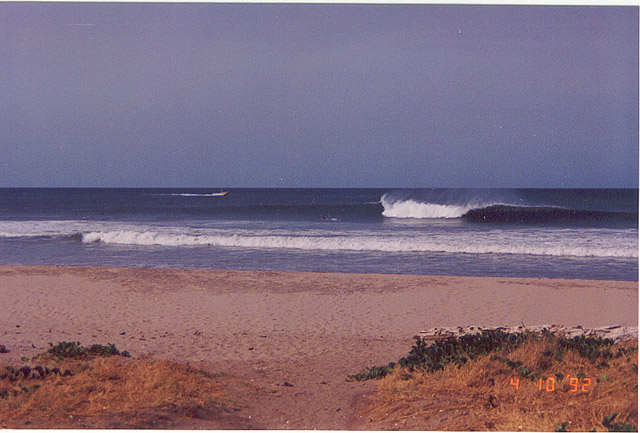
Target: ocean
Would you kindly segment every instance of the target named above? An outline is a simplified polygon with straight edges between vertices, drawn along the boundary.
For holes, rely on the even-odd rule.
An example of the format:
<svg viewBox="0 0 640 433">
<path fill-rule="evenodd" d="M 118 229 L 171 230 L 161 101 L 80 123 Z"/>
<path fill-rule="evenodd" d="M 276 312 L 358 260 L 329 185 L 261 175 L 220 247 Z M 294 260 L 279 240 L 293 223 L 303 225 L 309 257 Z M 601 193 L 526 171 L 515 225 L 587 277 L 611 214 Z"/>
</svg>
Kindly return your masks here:
<svg viewBox="0 0 640 433">
<path fill-rule="evenodd" d="M 0 190 L 0 264 L 235 269 L 364 273 L 381 273 L 620 280 L 638 281 L 638 189 L 230 189 L 227 195 L 219 196 L 220 188 L 140 189 L 99 189 L 13 188 Z"/>
</svg>

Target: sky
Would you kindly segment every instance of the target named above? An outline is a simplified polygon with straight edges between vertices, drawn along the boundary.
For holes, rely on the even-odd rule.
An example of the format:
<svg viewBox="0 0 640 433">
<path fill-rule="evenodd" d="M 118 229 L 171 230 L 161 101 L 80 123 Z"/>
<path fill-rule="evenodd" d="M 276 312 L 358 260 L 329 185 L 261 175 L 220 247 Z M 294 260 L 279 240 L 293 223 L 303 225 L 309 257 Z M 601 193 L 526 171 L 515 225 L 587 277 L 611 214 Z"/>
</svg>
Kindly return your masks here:
<svg viewBox="0 0 640 433">
<path fill-rule="evenodd" d="M 638 187 L 638 7 L 451 5 L 26 3 L 0 3 L 0 187 L 466 187 L 470 188 L 501 187 Z"/>
</svg>

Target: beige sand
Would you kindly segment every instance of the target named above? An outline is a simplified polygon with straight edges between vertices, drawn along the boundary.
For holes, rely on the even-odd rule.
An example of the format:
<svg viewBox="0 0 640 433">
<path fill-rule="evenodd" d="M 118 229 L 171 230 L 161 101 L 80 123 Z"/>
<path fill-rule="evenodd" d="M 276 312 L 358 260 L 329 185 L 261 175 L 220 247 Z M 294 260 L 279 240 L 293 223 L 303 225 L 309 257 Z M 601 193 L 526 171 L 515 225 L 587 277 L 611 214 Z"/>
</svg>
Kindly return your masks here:
<svg viewBox="0 0 640 433">
<path fill-rule="evenodd" d="M 462 326 L 505 326 L 552 324 L 571 326 L 638 325 L 638 283 L 606 281 L 337 274 L 248 271 L 184 270 L 0 266 L 0 342 L 12 352 L 0 355 L 0 363 L 43 352 L 50 342 L 79 341 L 84 345 L 110 342 L 134 355 L 146 354 L 184 361 L 203 362 L 215 369 L 242 376 L 257 385 L 263 394 L 247 396 L 239 415 L 252 420 L 252 427 L 263 428 L 348 429 L 355 398 L 373 389 L 374 383 L 346 383 L 344 378 L 368 366 L 385 364 L 408 354 L 413 336 L 428 328 Z"/>
</svg>

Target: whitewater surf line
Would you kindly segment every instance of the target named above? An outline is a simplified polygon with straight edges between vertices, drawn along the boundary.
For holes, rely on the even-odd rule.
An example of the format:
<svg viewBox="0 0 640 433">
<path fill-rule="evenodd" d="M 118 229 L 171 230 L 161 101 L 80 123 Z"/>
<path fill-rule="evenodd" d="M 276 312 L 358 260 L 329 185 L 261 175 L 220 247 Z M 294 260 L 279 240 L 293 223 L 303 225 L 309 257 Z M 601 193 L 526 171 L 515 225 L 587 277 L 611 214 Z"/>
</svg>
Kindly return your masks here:
<svg viewBox="0 0 640 433">
<path fill-rule="evenodd" d="M 432 241 L 426 238 L 404 238 L 362 236 L 322 236 L 286 235 L 275 236 L 271 235 L 200 235 L 159 233 L 151 231 L 140 232 L 130 231 L 116 231 L 112 232 L 90 232 L 82 235 L 82 243 L 100 243 L 118 245 L 160 246 L 177 247 L 201 246 L 255 248 L 343 251 L 415 252 L 432 252 L 482 254 L 518 254 L 550 256 L 597 257 L 610 257 L 633 258 L 639 255 L 634 247 L 595 245 L 589 242 L 584 243 L 574 242 L 573 244 L 543 241 L 539 238 L 529 242 L 518 242 L 507 243 L 498 239 L 492 240 L 483 238 L 472 240 L 462 238 L 456 239 L 444 239 Z"/>
</svg>

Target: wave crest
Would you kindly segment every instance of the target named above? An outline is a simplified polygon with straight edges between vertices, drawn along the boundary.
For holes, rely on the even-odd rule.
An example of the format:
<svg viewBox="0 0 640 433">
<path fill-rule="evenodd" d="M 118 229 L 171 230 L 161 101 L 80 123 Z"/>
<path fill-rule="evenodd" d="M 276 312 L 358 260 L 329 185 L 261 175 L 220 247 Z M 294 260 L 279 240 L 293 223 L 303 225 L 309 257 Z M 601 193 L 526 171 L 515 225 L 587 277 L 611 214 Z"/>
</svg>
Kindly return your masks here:
<svg viewBox="0 0 640 433">
<path fill-rule="evenodd" d="M 159 194 L 162 195 L 176 196 L 189 197 L 220 197 L 225 195 L 221 193 L 171 193 L 169 194 Z"/>
<path fill-rule="evenodd" d="M 445 218 L 449 219 L 454 218 L 460 218 L 469 211 L 477 207 L 477 204 L 455 205 L 449 205 L 429 203 L 422 203 L 411 199 L 392 201 L 386 194 L 382 196 L 381 201 L 384 209 L 382 215 L 386 217 L 397 218 L 413 218 L 418 219 Z"/>
<path fill-rule="evenodd" d="M 514 205 L 495 202 L 481 203 L 477 201 L 470 201 L 463 204 L 439 204 L 428 202 L 419 202 L 412 199 L 402 199 L 394 200 L 385 195 L 380 199 L 384 209 L 382 213 L 383 217 L 400 218 L 429 219 L 455 219 L 459 218 L 472 223 L 538 224 L 583 222 L 587 223 L 610 222 L 617 222 L 630 223 L 637 222 L 638 213 L 634 212 L 608 211 L 564 208 L 556 206 L 540 206 Z"/>
</svg>

